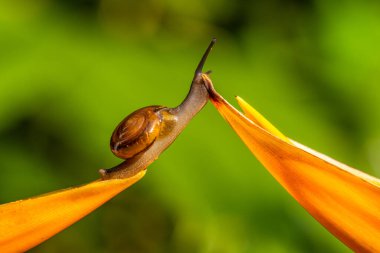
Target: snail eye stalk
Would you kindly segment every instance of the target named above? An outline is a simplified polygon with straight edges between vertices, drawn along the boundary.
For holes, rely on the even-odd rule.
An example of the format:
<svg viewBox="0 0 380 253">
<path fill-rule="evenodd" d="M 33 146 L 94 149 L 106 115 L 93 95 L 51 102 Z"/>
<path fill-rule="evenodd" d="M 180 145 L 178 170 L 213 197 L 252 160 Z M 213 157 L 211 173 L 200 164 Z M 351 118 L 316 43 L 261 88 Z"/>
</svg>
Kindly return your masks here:
<svg viewBox="0 0 380 253">
<path fill-rule="evenodd" d="M 209 54 L 211 51 L 213 47 L 216 42 L 216 38 L 213 38 L 210 43 L 204 54 L 201 59 L 197 67 L 195 72 L 195 76 L 199 74 L 202 74 L 203 68 L 205 63 L 207 59 Z M 207 71 L 206 74 L 212 73 L 211 72 L 211 71 Z"/>
</svg>

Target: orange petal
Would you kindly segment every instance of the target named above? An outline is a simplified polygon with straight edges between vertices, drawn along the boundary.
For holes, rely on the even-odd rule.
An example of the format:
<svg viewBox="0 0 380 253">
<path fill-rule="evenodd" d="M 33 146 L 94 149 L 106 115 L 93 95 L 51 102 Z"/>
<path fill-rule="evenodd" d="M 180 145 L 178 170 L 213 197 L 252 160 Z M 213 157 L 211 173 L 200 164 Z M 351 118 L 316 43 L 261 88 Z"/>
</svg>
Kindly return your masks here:
<svg viewBox="0 0 380 253">
<path fill-rule="evenodd" d="M 0 205 L 0 252 L 23 252 L 36 246 L 87 215 L 110 199 L 142 178 L 145 174 L 145 170 L 130 178 L 106 180 L 102 181 L 98 180 L 82 186 L 67 189 L 54 192 L 28 199 Z"/>
<path fill-rule="evenodd" d="M 246 102 L 244 100 L 237 96 L 236 98 L 246 117 L 247 117 L 260 127 L 279 138 L 286 142 L 290 142 L 288 138 L 284 135 L 266 119 L 257 111 Z"/>
<path fill-rule="evenodd" d="M 361 252 L 380 252 L 380 180 L 343 164 L 287 138 L 282 134 L 243 100 L 238 98 L 240 104 L 248 117 L 243 115 L 214 91 L 210 91 L 214 93 L 211 97 L 213 104 L 232 127 L 251 151 L 285 189 L 318 221 L 334 235 L 353 250 Z"/>
</svg>

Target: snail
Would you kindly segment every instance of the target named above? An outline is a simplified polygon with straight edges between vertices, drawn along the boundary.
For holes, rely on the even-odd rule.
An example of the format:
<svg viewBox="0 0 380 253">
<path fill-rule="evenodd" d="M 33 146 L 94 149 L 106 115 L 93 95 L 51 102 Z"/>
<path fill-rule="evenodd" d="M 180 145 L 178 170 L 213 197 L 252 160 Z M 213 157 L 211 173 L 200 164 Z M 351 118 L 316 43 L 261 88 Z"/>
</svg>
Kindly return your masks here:
<svg viewBox="0 0 380 253">
<path fill-rule="evenodd" d="M 162 106 L 150 106 L 139 109 L 129 115 L 117 126 L 112 135 L 110 143 L 111 149 L 114 155 L 125 160 L 124 162 L 110 169 L 102 169 L 99 171 L 103 180 L 127 178 L 132 176 L 145 169 L 173 142 L 191 120 L 205 105 L 209 98 L 208 88 L 205 80 L 210 72 L 202 73 L 203 66 L 212 48 L 216 41 L 215 37 L 209 45 L 197 67 L 192 82 L 189 93 L 181 104 L 174 108 L 170 108 Z"/>
</svg>

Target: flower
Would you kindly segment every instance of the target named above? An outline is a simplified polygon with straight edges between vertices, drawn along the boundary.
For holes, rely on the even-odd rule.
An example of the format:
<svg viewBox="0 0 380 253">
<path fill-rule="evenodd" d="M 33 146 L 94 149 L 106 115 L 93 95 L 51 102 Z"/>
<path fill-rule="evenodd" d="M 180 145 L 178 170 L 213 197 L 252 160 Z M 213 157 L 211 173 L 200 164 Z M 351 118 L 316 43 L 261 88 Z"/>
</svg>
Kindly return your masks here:
<svg viewBox="0 0 380 253">
<path fill-rule="evenodd" d="M 336 237 L 352 249 L 359 252 L 380 252 L 380 180 L 332 159 L 286 137 L 259 113 L 241 98 L 237 96 L 237 100 L 244 112 L 244 115 L 236 109 L 214 90 L 212 83 L 208 76 L 204 75 L 204 80 L 209 89 L 211 100 L 214 105 L 250 150 L 264 166 L 285 189 L 321 224 Z"/>
<path fill-rule="evenodd" d="M 98 180 L 82 186 L 57 191 L 28 199 L 22 200 L 0 205 L 0 252 L 23 252 L 36 246 L 79 220 L 106 202 L 119 193 L 138 181 L 144 176 L 146 171 L 144 170 L 134 176 L 129 178 L 122 179 Z"/>
</svg>

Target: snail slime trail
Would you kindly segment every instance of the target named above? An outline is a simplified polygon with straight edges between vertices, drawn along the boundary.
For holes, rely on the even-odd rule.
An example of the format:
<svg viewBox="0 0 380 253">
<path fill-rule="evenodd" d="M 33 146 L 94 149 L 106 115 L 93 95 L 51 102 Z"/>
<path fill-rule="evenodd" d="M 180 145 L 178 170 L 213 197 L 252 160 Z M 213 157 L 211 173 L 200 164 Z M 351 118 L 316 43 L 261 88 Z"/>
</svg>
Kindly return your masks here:
<svg viewBox="0 0 380 253">
<path fill-rule="evenodd" d="M 147 166 L 157 159 L 162 152 L 172 143 L 183 130 L 190 121 L 205 105 L 209 98 L 208 88 L 203 77 L 208 76 L 209 72 L 203 73 L 202 70 L 207 57 L 216 41 L 217 40 L 213 38 L 197 67 L 191 85 L 189 93 L 181 104 L 174 108 L 170 108 L 162 106 L 150 106 L 139 109 L 126 117 L 116 128 L 112 134 L 110 144 L 111 150 L 116 156 L 125 160 L 124 162 L 110 169 L 102 169 L 99 171 L 103 180 L 128 178 L 147 168 Z"/>
</svg>

